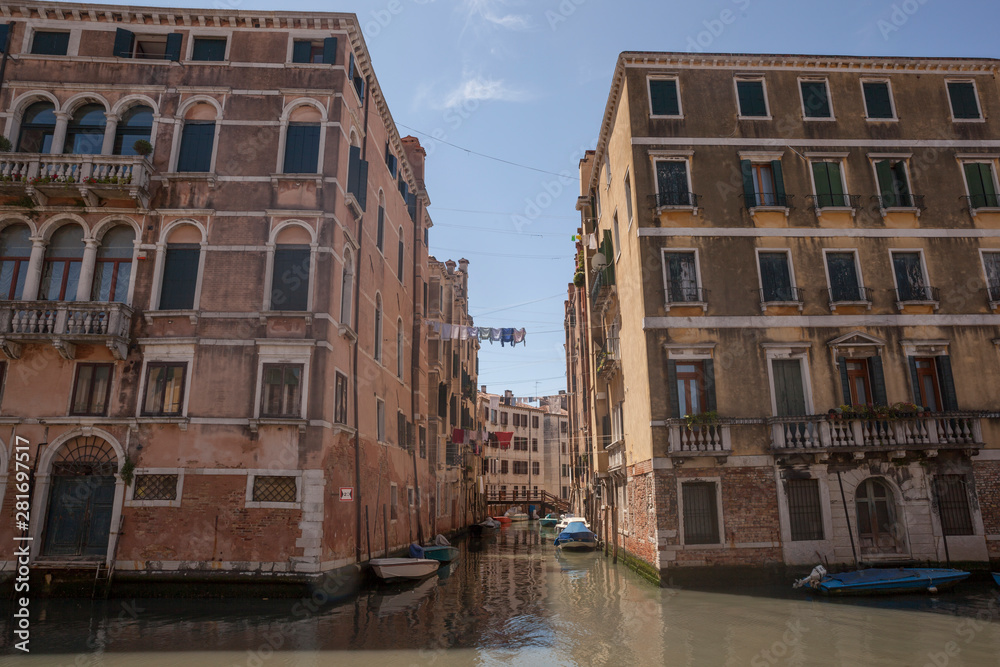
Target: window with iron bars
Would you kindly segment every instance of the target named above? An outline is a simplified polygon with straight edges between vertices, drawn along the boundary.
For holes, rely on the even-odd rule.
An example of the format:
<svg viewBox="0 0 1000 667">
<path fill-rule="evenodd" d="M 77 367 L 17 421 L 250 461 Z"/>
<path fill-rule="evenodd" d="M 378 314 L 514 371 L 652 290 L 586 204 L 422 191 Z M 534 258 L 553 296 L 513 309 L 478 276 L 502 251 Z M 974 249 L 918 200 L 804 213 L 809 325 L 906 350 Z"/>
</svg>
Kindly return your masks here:
<svg viewBox="0 0 1000 667">
<path fill-rule="evenodd" d="M 297 502 L 296 476 L 255 476 L 253 484 L 253 502 L 269 502 L 292 503 Z"/>
<path fill-rule="evenodd" d="M 135 476 L 133 490 L 133 500 L 158 501 L 173 501 L 177 499 L 177 492 L 178 474 L 145 474 Z"/>
</svg>

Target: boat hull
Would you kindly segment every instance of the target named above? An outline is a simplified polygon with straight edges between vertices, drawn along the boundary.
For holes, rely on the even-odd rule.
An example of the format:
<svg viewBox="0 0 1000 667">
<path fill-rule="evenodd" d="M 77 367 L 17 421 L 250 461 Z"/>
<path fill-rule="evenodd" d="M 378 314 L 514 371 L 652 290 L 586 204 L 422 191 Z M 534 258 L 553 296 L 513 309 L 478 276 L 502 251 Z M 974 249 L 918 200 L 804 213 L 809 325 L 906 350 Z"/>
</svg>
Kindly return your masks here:
<svg viewBox="0 0 1000 667">
<path fill-rule="evenodd" d="M 559 521 L 556 519 L 540 519 L 538 524 L 542 527 L 550 528 L 554 528 Z"/>
<path fill-rule="evenodd" d="M 459 550 L 451 546 L 430 546 L 424 548 L 424 554 L 426 559 L 433 559 L 445 563 L 455 560 L 459 555 Z"/>
<path fill-rule="evenodd" d="M 1000 573 L 992 573 L 992 576 L 995 582 L 999 587 L 1000 585 Z"/>
<path fill-rule="evenodd" d="M 529 521 L 529 515 L 525 514 L 515 514 L 510 517 L 512 522 L 525 522 Z"/>
<path fill-rule="evenodd" d="M 569 551 L 593 551 L 597 547 L 596 542 L 577 540 L 571 540 L 569 541 L 563 542 L 558 545 L 561 549 Z"/>
<path fill-rule="evenodd" d="M 511 518 L 506 516 L 496 516 L 491 518 L 497 521 L 501 524 L 501 527 L 506 526 L 511 524 Z"/>
<path fill-rule="evenodd" d="M 418 580 L 435 573 L 440 565 L 440 561 L 432 559 L 400 558 L 390 558 L 386 559 L 373 559 L 369 562 L 375 575 L 385 581 L 412 580 Z"/>
<path fill-rule="evenodd" d="M 935 592 L 949 588 L 969 577 L 969 572 L 951 569 L 927 568 L 873 568 L 866 570 L 862 570 L 827 576 L 817 583 L 806 584 L 806 587 L 828 596 L 894 594 L 924 592 Z"/>
</svg>

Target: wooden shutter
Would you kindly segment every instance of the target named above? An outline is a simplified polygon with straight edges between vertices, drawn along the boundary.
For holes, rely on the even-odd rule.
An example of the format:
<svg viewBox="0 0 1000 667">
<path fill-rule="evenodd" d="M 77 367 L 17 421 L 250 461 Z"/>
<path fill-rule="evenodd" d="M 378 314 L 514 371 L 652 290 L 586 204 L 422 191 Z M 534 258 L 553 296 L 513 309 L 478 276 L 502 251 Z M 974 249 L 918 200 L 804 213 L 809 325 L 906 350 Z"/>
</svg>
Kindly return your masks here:
<svg viewBox="0 0 1000 667">
<path fill-rule="evenodd" d="M 756 201 L 752 163 L 748 160 L 741 160 L 741 167 L 744 195 L 747 209 L 756 205 Z"/>
<path fill-rule="evenodd" d="M 893 116 L 889 92 L 888 84 L 881 82 L 865 82 L 863 86 L 866 108 L 867 118 L 893 118 Z"/>
<path fill-rule="evenodd" d="M 788 359 L 786 360 L 772 360 L 772 366 L 777 416 L 800 416 L 806 413 L 805 397 L 803 389 L 801 359 Z"/>
<path fill-rule="evenodd" d="M 717 411 L 717 405 L 714 370 L 714 361 L 710 359 L 702 361 L 702 367 L 706 402 L 705 411 Z"/>
<path fill-rule="evenodd" d="M 945 411 L 954 411 L 958 410 L 958 405 L 954 380 L 949 356 L 937 356 L 935 360 L 937 367 L 938 377 L 942 398 L 943 407 Z"/>
<path fill-rule="evenodd" d="M 650 80 L 649 86 L 651 101 L 652 115 L 679 115 L 679 108 L 677 90 L 677 82 L 674 80 Z"/>
<path fill-rule="evenodd" d="M 775 192 L 775 197 L 777 205 L 782 206 L 786 206 L 785 190 L 783 182 L 783 174 L 780 160 L 773 160 L 771 163 Z"/>
<path fill-rule="evenodd" d="M 358 187 L 357 196 L 360 207 L 362 211 L 366 211 L 366 207 L 368 184 L 368 169 L 369 165 L 368 161 L 363 159 L 358 161 Z"/>
<path fill-rule="evenodd" d="M 347 79 L 349 83 L 352 83 L 354 78 L 355 64 L 355 58 L 352 51 L 349 57 L 349 63 Z"/>
<path fill-rule="evenodd" d="M 182 34 L 180 33 L 170 33 L 167 36 L 164 58 L 171 61 L 176 62 L 180 61 L 181 54 Z"/>
<path fill-rule="evenodd" d="M 116 29 L 113 52 L 114 57 L 128 58 L 132 58 L 132 49 L 134 41 L 134 34 L 130 31 L 119 28 Z"/>
<path fill-rule="evenodd" d="M 667 368 L 667 378 L 668 392 L 670 403 L 670 414 L 672 418 L 680 418 L 680 414 L 677 377 L 676 365 L 676 361 L 668 359 L 666 364 Z"/>
<path fill-rule="evenodd" d="M 323 64 L 336 64 L 336 58 L 338 41 L 336 37 L 329 37 L 323 39 Z"/>
<path fill-rule="evenodd" d="M 6 52 L 8 44 L 8 39 L 10 35 L 10 30 L 8 24 L 0 24 L 0 53 Z"/>
<path fill-rule="evenodd" d="M 409 216 L 414 222 L 416 218 L 416 197 L 414 193 L 408 193 L 405 198 Z"/>
<path fill-rule="evenodd" d="M 159 310 L 187 310 L 193 308 L 200 256 L 200 248 L 198 244 L 168 244 L 166 251 L 162 281 Z"/>
<path fill-rule="evenodd" d="M 875 403 L 879 405 L 887 405 L 887 399 L 882 360 L 880 356 L 873 356 L 868 359 L 868 363 L 869 373 L 872 385 L 872 396 Z"/>
<path fill-rule="evenodd" d="M 377 214 L 377 235 L 376 243 L 377 247 L 381 252 L 384 248 L 384 209 L 380 204 Z"/>
<path fill-rule="evenodd" d="M 974 207 L 997 206 L 997 199 L 992 166 L 988 163 L 965 163 L 964 168 L 968 185 L 971 205 Z"/>
<path fill-rule="evenodd" d="M 920 404 L 921 400 L 921 395 L 919 377 L 917 370 L 917 362 L 915 357 L 908 357 L 908 365 L 913 397 L 913 402 L 916 404 Z"/>
<path fill-rule="evenodd" d="M 979 108 L 974 85 L 970 82 L 948 82 L 948 89 L 954 118 L 959 119 L 975 119 L 980 117 Z"/>
<path fill-rule="evenodd" d="M 187 121 L 183 126 L 180 150 L 177 168 L 178 172 L 208 172 L 211 168 L 211 159 L 214 141 L 215 129 L 215 122 L 193 121 Z"/>
<path fill-rule="evenodd" d="M 311 52 L 312 46 L 311 42 L 304 40 L 297 40 L 293 42 L 293 48 L 292 63 L 309 63 L 311 59 Z"/>
<path fill-rule="evenodd" d="M 837 360 L 841 382 L 843 405 L 851 406 L 852 404 L 849 375 L 848 377 L 847 360 L 843 357 L 838 357 Z"/>
<path fill-rule="evenodd" d="M 747 117 L 761 117 L 766 116 L 766 105 L 764 101 L 763 87 L 763 83 L 759 81 L 737 81 L 737 87 L 738 99 L 740 110 L 740 115 Z"/>
<path fill-rule="evenodd" d="M 308 281 L 310 265 L 310 250 L 308 246 L 302 245 L 285 245 L 278 246 L 274 253 L 271 295 L 271 309 L 286 311 L 307 311 L 309 285 Z"/>
<path fill-rule="evenodd" d="M 318 156 L 320 129 L 319 124 L 310 124 L 290 123 L 287 129 L 284 166 L 283 172 L 287 174 L 312 174 L 318 171 Z"/>
</svg>

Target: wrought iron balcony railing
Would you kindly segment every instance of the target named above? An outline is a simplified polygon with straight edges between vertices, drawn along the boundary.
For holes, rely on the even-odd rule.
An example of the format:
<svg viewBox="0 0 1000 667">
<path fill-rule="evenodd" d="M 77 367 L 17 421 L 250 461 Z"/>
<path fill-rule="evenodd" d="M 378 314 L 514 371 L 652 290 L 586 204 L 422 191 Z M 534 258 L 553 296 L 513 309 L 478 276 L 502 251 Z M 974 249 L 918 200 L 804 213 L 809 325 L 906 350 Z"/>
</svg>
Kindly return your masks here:
<svg viewBox="0 0 1000 667">
<path fill-rule="evenodd" d="M 699 195 L 691 192 L 671 191 L 666 191 L 657 193 L 652 196 L 656 208 L 683 207 L 692 207 L 697 208 Z"/>
<path fill-rule="evenodd" d="M 873 289 L 862 286 L 841 286 L 828 289 L 829 302 L 831 306 L 839 304 L 850 304 L 854 303 L 869 304 L 872 302 Z"/>
<path fill-rule="evenodd" d="M 807 199 L 809 206 L 815 210 L 821 210 L 827 208 L 848 208 L 855 209 L 860 207 L 861 195 L 839 194 L 827 193 L 829 194 L 812 195 L 808 195 Z"/>
<path fill-rule="evenodd" d="M 781 208 L 791 208 L 794 196 L 784 193 L 755 193 L 751 195 L 745 193 L 743 196 L 745 206 L 749 211 L 760 207 Z"/>
<path fill-rule="evenodd" d="M 919 195 L 907 193 L 901 193 L 897 194 L 877 195 L 872 198 L 877 201 L 879 208 L 883 210 L 896 209 L 916 209 L 921 210 L 925 209 L 924 202 L 924 195 Z"/>
<path fill-rule="evenodd" d="M 897 288 L 895 291 L 898 305 L 913 303 L 923 304 L 928 303 L 935 303 L 939 302 L 939 288 L 930 286 L 907 286 Z"/>
<path fill-rule="evenodd" d="M 794 304 L 802 304 L 801 291 L 799 288 L 790 286 L 764 288 L 757 291 L 762 309 L 769 305 Z"/>
<path fill-rule="evenodd" d="M 698 305 L 706 303 L 709 291 L 699 287 L 683 286 L 668 284 L 667 288 L 666 299 L 667 303 L 671 305 L 698 304 Z"/>
</svg>

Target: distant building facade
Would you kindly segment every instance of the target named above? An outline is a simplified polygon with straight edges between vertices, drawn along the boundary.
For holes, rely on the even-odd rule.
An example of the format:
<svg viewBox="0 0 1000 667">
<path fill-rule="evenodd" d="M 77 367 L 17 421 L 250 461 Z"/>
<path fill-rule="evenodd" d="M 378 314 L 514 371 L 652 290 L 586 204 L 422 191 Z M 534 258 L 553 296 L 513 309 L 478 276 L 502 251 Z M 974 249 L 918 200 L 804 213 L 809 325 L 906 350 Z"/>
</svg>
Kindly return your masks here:
<svg viewBox="0 0 1000 667">
<path fill-rule="evenodd" d="M 661 578 L 682 567 L 879 563 L 1000 560 L 1000 456 L 998 327 L 1000 323 L 1000 220 L 997 177 L 1000 129 L 997 60 L 623 53 L 618 60 L 596 150 L 581 160 L 581 259 L 587 299 L 585 310 L 571 287 L 566 329 L 585 318 L 585 344 L 567 340 L 569 379 L 586 396 L 589 435 L 594 469 L 589 481 L 601 501 L 592 514 L 629 554 L 660 571 Z M 587 354 L 586 368 L 574 364 L 576 354 Z"/>
</svg>

